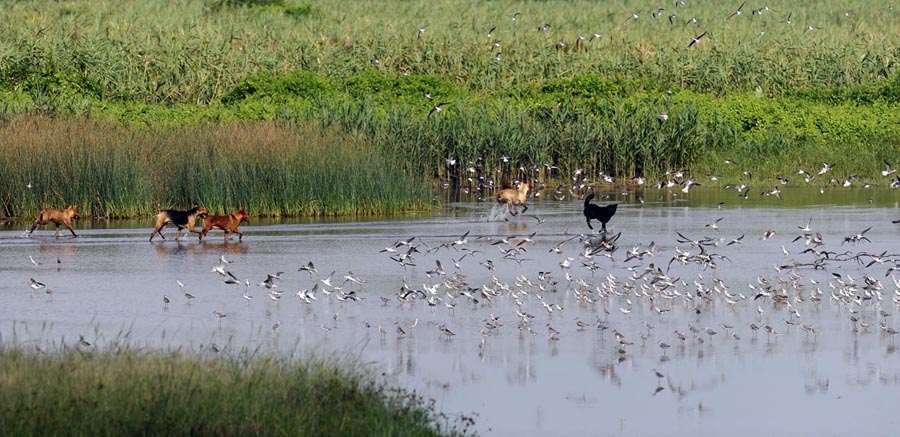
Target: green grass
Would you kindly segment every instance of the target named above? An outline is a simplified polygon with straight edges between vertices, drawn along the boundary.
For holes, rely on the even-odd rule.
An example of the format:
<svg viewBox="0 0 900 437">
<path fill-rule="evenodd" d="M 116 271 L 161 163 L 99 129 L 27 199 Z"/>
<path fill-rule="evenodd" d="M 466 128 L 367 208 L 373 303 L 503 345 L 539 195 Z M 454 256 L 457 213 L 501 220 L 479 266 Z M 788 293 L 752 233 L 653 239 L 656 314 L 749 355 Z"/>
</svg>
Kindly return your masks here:
<svg viewBox="0 0 900 437">
<path fill-rule="evenodd" d="M 875 180 L 883 159 L 893 161 L 900 152 L 900 127 L 891 121 L 900 109 L 900 34 L 895 30 L 900 14 L 879 1 L 769 2 L 769 9 L 754 15 L 749 4 L 742 15 L 726 21 L 736 4 L 693 1 L 683 8 L 667 4 L 662 16 L 652 17 L 653 5 L 629 2 L 554 1 L 430 2 L 424 0 L 373 2 L 262 0 L 217 0 L 205 2 L 15 2 L 0 12 L 9 25 L 0 31 L 0 117 L 74 115 L 163 131 L 235 123 L 273 122 L 297 129 L 328 129 L 332 136 L 348 136 L 378 150 L 403 173 L 465 185 L 470 178 L 500 185 L 525 178 L 568 180 L 578 168 L 594 178 L 602 171 L 625 179 L 637 174 L 660 179 L 667 170 L 683 169 L 738 178 L 745 169 L 768 179 L 828 161 L 842 178 L 852 173 Z M 253 187 L 260 210 L 273 214 L 322 214 L 322 210 L 282 206 L 267 189 L 284 186 L 276 182 Z M 224 206 L 233 196 L 221 187 L 195 191 Z M 328 213 L 352 213 L 349 202 L 336 200 Z M 197 163 L 203 180 L 223 175 Z M 436 102 L 449 102 L 441 113 L 427 116 Z M 702 42 L 688 49 L 687 43 L 705 30 Z M 725 158 L 741 162 L 741 167 L 722 167 Z M 671 117 L 662 125 L 656 121 L 660 110 Z M 461 163 L 455 168 L 443 164 L 451 156 Z M 699 25 L 685 23 L 695 16 Z"/>
<path fill-rule="evenodd" d="M 178 352 L 148 352 L 130 349 L 116 349 L 105 352 L 66 350 L 48 354 L 27 352 L 20 348 L 5 347 L 0 350 L 0 427 L 6 435 L 339 435 L 447 435 L 464 433 L 464 428 L 451 428 L 447 417 L 435 411 L 433 403 L 416 394 L 393 388 L 379 381 L 369 371 L 313 358 L 299 363 L 285 359 L 251 355 L 240 358 L 213 358 Z"/>
<path fill-rule="evenodd" d="M 326 77 L 345 77 L 373 67 L 372 59 L 380 60 L 376 67 L 388 75 L 421 74 L 446 78 L 471 90 L 486 91 L 591 73 L 659 83 L 665 86 L 718 94 L 759 89 L 773 95 L 797 88 L 862 84 L 896 74 L 898 51 L 897 10 L 888 10 L 885 2 L 837 0 L 800 4 L 786 0 L 767 3 L 771 9 L 755 16 L 749 9 L 733 20 L 724 20 L 736 5 L 698 0 L 678 9 L 666 2 L 663 16 L 652 18 L 653 3 L 570 1 L 468 1 L 435 3 L 427 1 L 348 2 L 333 0 L 310 3 L 282 0 L 151 1 L 45 2 L 15 1 L 1 12 L 8 25 L 0 31 L 3 83 L 37 95 L 49 90 L 149 103 L 208 103 L 218 101 L 247 76 L 261 72 L 282 73 L 304 69 Z M 709 32 L 700 45 L 687 49 L 689 40 L 703 31 Z M 501 62 L 496 62 L 490 47 L 500 41 Z M 604 36 L 577 44 L 577 36 L 589 38 L 594 32 Z M 665 18 L 672 13 L 677 15 L 674 26 Z M 546 32 L 536 31 L 544 23 L 552 24 Z M 809 24 L 823 29 L 804 32 Z M 561 41 L 567 44 L 564 50 L 554 48 Z M 684 24 L 693 16 L 700 24 Z M 637 11 L 639 19 L 627 19 Z M 790 13 L 793 24 L 784 23 Z"/>
<path fill-rule="evenodd" d="M 406 174 L 390 155 L 356 135 L 344 134 L 330 128 L 270 123 L 247 125 L 233 123 L 174 128 L 157 128 L 116 125 L 84 119 L 55 119 L 24 117 L 0 123 L 0 191 L 3 203 L 3 215 L 10 217 L 31 217 L 40 209 L 42 193 L 47 193 L 47 204 L 51 206 L 78 204 L 83 215 L 103 218 L 147 216 L 156 212 L 158 204 L 165 208 L 186 209 L 197 202 L 213 213 L 223 214 L 243 206 L 254 216 L 374 215 L 415 211 L 430 208 L 429 185 L 424 177 Z"/>
</svg>

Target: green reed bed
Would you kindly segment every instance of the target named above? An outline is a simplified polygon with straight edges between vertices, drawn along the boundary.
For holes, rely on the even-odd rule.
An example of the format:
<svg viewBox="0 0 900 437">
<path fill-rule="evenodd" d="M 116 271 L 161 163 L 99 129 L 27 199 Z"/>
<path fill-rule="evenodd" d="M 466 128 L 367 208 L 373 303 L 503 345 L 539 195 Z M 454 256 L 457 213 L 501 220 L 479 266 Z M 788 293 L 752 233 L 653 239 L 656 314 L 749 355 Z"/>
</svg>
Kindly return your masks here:
<svg viewBox="0 0 900 437">
<path fill-rule="evenodd" d="M 531 176 L 569 178 L 577 168 L 592 176 L 601 171 L 623 177 L 638 175 L 657 177 L 678 167 L 739 178 L 744 170 L 770 178 L 829 161 L 844 178 L 850 174 L 877 175 L 882 159 L 894 160 L 900 150 L 900 129 L 892 120 L 900 107 L 900 33 L 895 32 L 900 13 L 877 1 L 772 2 L 756 15 L 749 3 L 741 16 L 725 19 L 738 5 L 696 0 L 687 4 L 577 1 L 402 1 L 370 2 L 267 0 L 213 0 L 205 2 L 15 2 L 0 12 L 10 25 L 0 29 L 0 116 L 10 119 L 22 114 L 67 114 L 177 130 L 187 126 L 245 121 L 274 121 L 299 126 L 327 126 L 333 136 L 347 135 L 380 151 L 388 166 L 427 179 L 448 179 L 460 184 L 483 177 L 500 184 Z M 316 184 L 296 185 L 267 166 L 290 166 L 257 159 L 247 164 L 203 164 L 216 151 L 198 143 L 204 157 L 189 161 L 175 159 L 186 178 L 214 176 L 219 182 L 239 174 L 266 184 L 238 198 L 270 214 L 346 213 L 362 195 L 360 190 L 336 184 L 334 189 L 312 192 Z M 223 207 L 238 196 L 230 185 L 198 191 L 196 182 L 172 188 L 181 202 L 202 194 Z M 285 207 L 266 193 L 270 188 L 319 201 Z M 348 175 L 360 174 L 353 159 L 335 160 Z M 147 194 L 102 189 L 112 196 L 141 198 Z M 449 102 L 440 114 L 427 115 L 437 102 Z M 741 162 L 741 167 L 721 167 L 725 158 Z M 706 31 L 701 42 L 688 49 L 688 41 Z M 666 124 L 656 121 L 660 110 L 670 115 Z M 461 162 L 456 168 L 444 164 L 449 157 Z M 392 196 L 388 189 L 366 196 Z M 658 6 L 666 7 L 661 16 L 652 16 Z"/>
<path fill-rule="evenodd" d="M 428 208 L 431 201 L 425 177 L 405 173 L 388 152 L 380 150 L 356 136 L 309 124 L 295 127 L 284 124 L 264 123 L 248 125 L 233 123 L 176 128 L 123 126 L 84 119 L 50 119 L 39 117 L 22 117 L 0 124 L 0 194 L 3 200 L 3 215 L 11 217 L 32 216 L 40 208 L 42 193 L 47 192 L 47 205 L 79 204 L 83 215 L 98 217 L 129 217 L 154 214 L 157 207 L 185 209 L 198 202 L 214 213 L 226 213 L 243 205 L 252 215 L 281 216 L 303 216 L 394 213 Z"/>
<path fill-rule="evenodd" d="M 445 435 L 463 433 L 463 428 L 449 427 L 450 419 L 434 410 L 433 403 L 415 394 L 388 386 L 365 369 L 313 359 L 298 362 L 280 358 L 250 355 L 239 358 L 207 357 L 180 352 L 152 352 L 128 349 L 106 351 L 65 350 L 49 354 L 30 352 L 14 347 L 0 348 L 0 429 L 7 435 L 247 435 Z"/>
<path fill-rule="evenodd" d="M 735 93 L 720 97 L 680 90 L 669 94 L 645 83 L 584 76 L 538 88 L 523 89 L 515 98 L 499 94 L 489 97 L 460 96 L 438 114 L 427 115 L 431 105 L 420 101 L 403 102 L 402 86 L 370 91 L 362 102 L 337 94 L 318 98 L 321 112 L 284 112 L 285 117 L 324 119 L 335 125 L 359 128 L 377 143 L 387 144 L 415 171 L 422 171 L 437 178 L 463 180 L 474 175 L 468 168 L 497 183 L 534 176 L 545 178 L 568 178 L 577 168 L 594 175 L 601 171 L 621 177 L 640 175 L 657 178 L 669 170 L 683 169 L 739 177 L 745 169 L 766 177 L 794 174 L 799 166 L 811 168 L 826 161 L 835 165 L 841 178 L 853 173 L 866 177 L 877 175 L 885 159 L 893 163 L 900 152 L 900 125 L 889 122 L 900 107 L 900 94 L 892 90 L 900 79 L 888 80 L 878 91 L 848 87 L 847 93 L 874 96 L 869 102 L 840 96 L 830 101 L 803 95 L 773 98 L 751 93 Z M 258 101 L 252 97 L 234 107 L 252 107 Z M 741 166 L 723 167 L 724 159 L 736 160 Z M 453 167 L 445 164 L 447 158 L 456 158 L 460 163 Z M 670 117 L 663 123 L 658 120 L 660 110 Z M 386 95 L 399 96 L 393 101 L 381 100 Z M 558 166 L 550 171 L 546 165 Z"/>
</svg>

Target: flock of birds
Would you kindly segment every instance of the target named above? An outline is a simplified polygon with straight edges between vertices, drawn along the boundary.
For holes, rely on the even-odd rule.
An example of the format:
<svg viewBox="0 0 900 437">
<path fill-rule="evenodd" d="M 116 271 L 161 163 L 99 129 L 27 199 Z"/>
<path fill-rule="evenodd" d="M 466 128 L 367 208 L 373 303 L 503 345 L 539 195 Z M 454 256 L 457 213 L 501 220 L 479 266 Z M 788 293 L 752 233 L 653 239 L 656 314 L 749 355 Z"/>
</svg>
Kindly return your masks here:
<svg viewBox="0 0 900 437">
<path fill-rule="evenodd" d="M 691 323 L 669 336 L 654 337 L 663 356 L 674 343 L 711 341 L 720 330 L 733 341 L 741 341 L 741 331 L 763 331 L 768 338 L 783 335 L 796 328 L 808 335 L 817 335 L 817 327 L 804 321 L 801 312 L 815 311 L 824 299 L 845 307 L 854 330 L 878 329 L 892 340 L 898 331 L 888 323 L 889 309 L 900 305 L 900 282 L 894 274 L 900 270 L 900 253 L 854 251 L 855 246 L 872 242 L 867 236 L 870 227 L 844 237 L 833 251 L 821 233 L 813 231 L 811 219 L 797 227 L 789 242 L 802 246 L 793 259 L 785 244 L 781 246 L 785 261 L 774 265 L 770 275 L 758 275 L 744 287 L 726 284 L 717 274 L 719 264 L 732 261 L 721 249 L 744 244 L 745 237 L 691 236 L 677 230 L 671 252 L 667 254 L 654 242 L 619 249 L 617 242 L 621 234 L 573 234 L 551 244 L 543 257 L 529 255 L 536 247 L 541 232 L 514 236 L 492 235 L 473 236 L 468 232 L 445 241 L 426 242 L 424 238 L 413 236 L 397 240 L 379 251 L 402 278 L 394 293 L 367 291 L 367 281 L 354 273 L 321 275 L 312 261 L 298 267 L 298 271 L 313 280 L 311 286 L 288 292 L 283 283 L 285 272 L 268 273 L 259 282 L 238 278 L 228 267 L 233 263 L 223 256 L 209 272 L 219 276 L 223 286 L 235 288 L 248 303 L 255 298 L 255 289 L 264 289 L 264 298 L 279 304 L 285 296 L 304 305 L 315 306 L 319 301 L 330 300 L 351 305 L 374 299 L 379 305 L 402 308 L 424 305 L 434 311 L 447 311 L 451 317 L 458 307 L 470 309 L 492 308 L 500 301 L 508 303 L 497 308 L 511 308 L 510 314 L 488 316 L 479 330 L 481 348 L 504 325 L 510 324 L 526 335 L 558 341 L 564 326 L 612 332 L 616 339 L 615 353 L 625 356 L 633 342 L 646 342 L 652 338 L 653 318 L 641 320 L 646 332 L 634 337 L 625 326 L 614 326 L 609 320 L 610 311 L 628 315 L 635 311 L 661 319 L 668 317 L 687 319 L 690 313 L 698 315 L 716 306 L 754 306 L 759 319 L 745 326 L 735 326 L 724 320 L 716 326 L 695 326 Z M 519 274 L 505 281 L 496 273 L 499 266 L 541 261 L 547 256 L 558 256 L 557 266 L 544 268 L 535 275 Z M 364 324 L 381 335 L 402 338 L 418 326 L 419 319 L 385 325 Z M 560 302 L 571 297 L 578 305 L 596 311 L 594 319 L 568 318 Z M 430 257 L 421 286 L 411 285 L 410 274 L 416 274 L 422 257 Z M 456 336 L 457 328 L 446 320 L 436 325 L 438 333 L 449 340 Z M 28 285 L 33 292 L 54 293 L 42 282 L 31 277 Z M 196 298 L 179 279 L 176 290 L 188 303 Z M 779 233 L 771 228 L 758 237 L 759 241 L 773 240 Z M 723 217 L 703 226 L 718 235 Z M 469 279 L 480 276 L 469 269 L 480 269 L 489 278 L 480 284 Z M 860 269 L 859 276 L 837 272 L 847 266 Z M 228 315 L 215 309 L 211 314 L 220 324 Z M 327 334 L 339 326 L 322 324 L 319 328 Z M 167 293 L 161 299 L 167 309 L 174 298 Z M 694 277 L 689 279 L 683 266 L 694 266 Z M 829 272 L 825 279 L 804 272 Z M 283 323 L 277 320 L 271 329 L 278 333 Z M 36 269 L 43 264 L 29 256 Z M 628 274 L 621 277 L 610 272 L 618 270 Z M 875 271 L 882 268 L 884 281 Z"/>
<path fill-rule="evenodd" d="M 691 9 L 687 2 L 679 0 L 674 2 L 672 8 L 658 7 L 650 10 L 649 14 L 644 11 L 635 11 L 627 15 L 616 28 L 618 30 L 648 15 L 654 20 L 665 26 L 696 30 L 690 40 L 686 41 L 683 47 L 688 50 L 700 43 L 710 33 L 706 30 L 701 30 L 708 24 L 692 14 Z M 585 51 L 590 49 L 591 44 L 605 36 L 601 32 L 589 32 L 576 35 L 569 39 L 554 39 L 553 48 L 558 52 Z M 504 44 L 501 38 L 504 30 L 495 25 L 484 32 L 494 61 L 502 62 Z M 781 15 L 776 24 L 791 29 L 795 23 L 792 12 L 779 12 L 767 5 L 750 9 L 750 16 L 753 20 L 777 13 Z M 738 7 L 722 14 L 722 22 L 726 24 L 741 19 L 745 11 L 746 2 L 742 2 Z M 516 12 L 508 17 L 511 24 L 511 39 L 520 31 L 520 25 L 523 21 L 522 12 Z M 539 22 L 532 28 L 536 33 L 550 34 L 554 27 L 550 22 Z M 422 44 L 430 26 L 423 25 L 416 30 L 416 42 Z M 821 26 L 811 23 L 800 26 L 802 33 L 822 30 Z M 771 24 L 767 19 L 765 24 L 760 28 L 759 35 L 766 36 L 766 25 Z M 848 9 L 839 14 L 845 18 L 850 18 L 852 14 Z M 377 67 L 382 61 L 376 57 L 369 61 Z M 439 112 L 441 104 L 434 107 Z M 888 5 L 887 10 L 892 11 L 893 7 Z"/>
<path fill-rule="evenodd" d="M 736 191 L 737 198 L 747 200 L 758 192 L 759 197 L 783 200 L 783 188 L 790 183 L 792 175 L 776 176 L 773 180 L 763 181 L 755 179 L 752 170 L 740 170 L 741 180 L 722 184 L 722 177 L 716 174 L 694 175 L 688 170 L 667 170 L 659 181 L 653 182 L 642 176 L 620 178 L 601 171 L 594 176 L 582 168 L 575 169 L 568 177 L 559 175 L 559 167 L 547 163 L 513 168 L 509 156 L 501 156 L 498 162 L 493 164 L 486 162 L 482 156 L 461 165 L 455 157 L 444 159 L 449 173 L 462 175 L 455 184 L 444 180 L 439 187 L 444 190 L 456 189 L 461 193 L 481 201 L 487 199 L 499 186 L 494 182 L 497 178 L 512 174 L 526 175 L 526 179 L 535 189 L 533 196 L 537 198 L 547 195 L 557 201 L 580 198 L 597 189 L 608 188 L 603 196 L 607 200 L 616 195 L 627 197 L 633 194 L 638 202 L 644 203 L 647 187 L 665 191 L 674 198 L 687 195 L 694 188 L 709 184 Z M 870 189 L 880 187 L 873 182 L 878 176 L 869 177 L 864 182 L 858 174 L 852 172 L 837 176 L 833 163 L 823 162 L 820 166 L 810 171 L 802 167 L 797 168 L 795 176 L 801 179 L 808 186 L 815 186 L 819 194 L 824 195 L 829 189 L 854 188 Z M 880 176 L 888 181 L 887 186 L 892 190 L 900 188 L 900 175 L 891 163 L 884 159 Z M 549 186 L 547 180 L 557 180 L 561 177 L 567 183 Z M 739 166 L 735 160 L 724 159 L 724 166 Z M 755 192 L 751 185 L 759 183 L 766 188 Z M 874 197 L 869 195 L 868 202 L 873 203 Z M 893 222 L 900 223 L 900 219 Z"/>
<path fill-rule="evenodd" d="M 900 252 L 869 251 L 871 226 L 840 237 L 818 233 L 813 218 L 747 238 L 746 234 L 728 236 L 728 218 L 712 216 L 707 224 L 673 232 L 671 241 L 622 244 L 620 240 L 628 225 L 616 233 L 540 232 L 549 219 L 535 216 L 536 221 L 520 219 L 530 233 L 509 235 L 409 236 L 397 239 L 372 252 L 369 264 L 399 279 L 370 281 L 350 270 L 340 274 L 334 265 L 321 272 L 313 260 L 297 266 L 295 274 L 282 271 L 259 274 L 255 281 L 233 271 L 241 262 L 221 256 L 203 285 L 189 286 L 177 279 L 160 298 L 164 312 L 174 304 L 193 305 L 195 301 L 218 308 L 208 312 L 220 331 L 240 299 L 250 305 L 261 300 L 267 305 L 298 305 L 318 314 L 316 323 L 325 340 L 334 332 L 355 337 L 360 335 L 401 342 L 425 329 L 444 342 L 469 342 L 481 357 L 496 337 L 514 335 L 533 341 L 559 342 L 565 336 L 599 335 L 613 364 L 657 351 L 658 368 L 663 371 L 673 352 L 699 351 L 719 345 L 738 347 L 746 342 L 776 344 L 785 336 L 812 343 L 835 329 L 833 323 L 823 330 L 817 323 L 824 305 L 852 335 L 879 339 L 891 351 L 898 331 L 892 315 L 900 306 Z M 751 241 L 755 249 L 768 253 L 769 265 L 737 266 L 734 260 Z M 654 395 L 668 388 L 679 398 L 687 391 L 655 368 L 657 385 Z M 312 318 L 275 320 L 270 331 L 277 338 L 288 324 L 308 323 Z M 41 280 L 31 278 L 27 285 L 33 293 L 55 293 Z M 98 347 L 81 335 L 78 348 Z M 30 256 L 36 273 L 44 269 L 44 263 Z M 207 349 L 216 353 L 228 347 L 210 343 Z M 831 167 L 826 165 L 813 177 L 826 177 Z M 230 294 L 209 296 L 209 288 L 223 290 Z M 343 317 L 345 313 L 363 314 L 365 319 Z M 761 272 L 736 281 L 745 272 Z M 895 174 L 889 166 L 885 178 Z"/>
<path fill-rule="evenodd" d="M 689 4 L 683 0 L 674 1 L 673 8 L 658 7 L 650 11 L 649 15 L 654 20 L 666 19 L 659 23 L 666 23 L 670 27 L 679 27 L 689 30 L 696 30 L 683 46 L 685 50 L 694 48 L 710 36 L 709 30 L 700 30 L 707 24 L 691 14 Z M 574 51 L 587 51 L 594 42 L 603 39 L 603 33 L 591 32 L 586 34 L 580 34 L 571 39 L 552 39 L 554 49 L 559 53 Z M 503 31 L 499 26 L 493 26 L 484 33 L 493 62 L 502 62 L 504 44 L 500 37 Z M 777 12 L 774 8 L 764 5 L 750 10 L 750 17 L 756 19 L 775 13 L 782 13 L 782 18 L 777 21 L 777 25 L 792 28 L 795 23 L 792 12 Z M 430 104 L 428 117 L 441 113 L 450 102 L 444 101 L 433 103 L 433 95 L 427 92 L 423 95 Z M 741 19 L 747 2 L 743 2 L 735 9 L 723 14 L 723 22 L 728 23 Z M 519 24 L 523 18 L 521 12 L 516 12 L 509 17 L 512 26 L 510 38 L 514 37 L 519 30 Z M 627 16 L 617 29 L 639 20 L 648 14 L 641 11 L 635 11 Z M 416 30 L 416 41 L 421 44 L 428 31 L 429 25 L 423 25 Z M 553 27 L 551 23 L 541 22 L 536 28 L 536 32 L 549 35 Z M 802 27 L 802 33 L 821 30 L 822 26 L 807 24 Z M 374 66 L 380 66 L 382 61 L 376 56 L 369 61 Z M 668 115 L 661 111 L 659 115 L 660 121 L 668 120 Z M 759 31 L 759 36 L 765 36 L 767 22 Z M 841 15 L 845 18 L 851 17 L 851 11 L 844 11 Z M 893 11 L 893 6 L 888 6 L 887 11 Z"/>
<path fill-rule="evenodd" d="M 233 261 L 223 256 L 209 271 L 233 297 L 249 304 L 261 298 L 273 305 L 299 305 L 331 311 L 346 305 L 365 305 L 370 318 L 354 328 L 346 326 L 337 311 L 318 327 L 326 337 L 334 331 L 359 328 L 380 338 L 402 341 L 426 327 L 444 341 L 471 342 L 481 355 L 496 337 L 510 331 L 533 341 L 557 342 L 563 337 L 591 331 L 608 338 L 609 356 L 618 363 L 629 359 L 635 348 L 657 348 L 661 365 L 667 361 L 671 350 L 708 347 L 721 343 L 737 345 L 764 337 L 767 344 L 785 336 L 802 336 L 813 341 L 823 334 L 813 315 L 829 304 L 854 335 L 878 334 L 891 350 L 898 332 L 893 315 L 900 306 L 900 253 L 865 251 L 871 226 L 831 241 L 815 230 L 812 219 L 783 229 L 771 229 L 751 238 L 771 249 L 771 266 L 740 283 L 729 283 L 718 273 L 723 264 L 734 264 L 728 252 L 747 244 L 746 233 L 727 237 L 721 235 L 726 222 L 723 217 L 712 218 L 699 232 L 675 231 L 671 242 L 619 245 L 622 233 L 542 234 L 539 230 L 547 218 L 533 215 L 535 232 L 513 235 L 473 235 L 468 231 L 457 237 L 409 236 L 392 241 L 373 255 L 372 262 L 391 266 L 399 279 L 392 289 L 369 289 L 369 281 L 351 271 L 339 274 L 333 265 L 321 273 L 312 260 L 296 267 L 295 278 L 282 271 L 260 274 L 256 281 L 233 273 Z M 666 172 L 663 179 L 654 183 L 635 176 L 626 183 L 601 172 L 596 180 L 583 170 L 576 170 L 554 190 L 534 176 L 538 197 L 547 192 L 555 199 L 582 198 L 604 184 L 628 187 L 618 195 L 653 187 L 679 197 L 706 182 L 684 170 Z M 468 162 L 459 172 L 468 182 L 460 187 L 482 199 L 495 187 L 490 173 L 502 171 L 510 159 L 504 156 L 496 166 L 487 166 L 481 158 Z M 795 175 L 808 184 L 818 183 L 820 194 L 830 187 L 873 187 L 854 174 L 835 176 L 834 165 L 824 163 L 811 171 L 799 167 Z M 160 299 L 165 311 L 177 300 L 213 300 L 199 295 L 178 279 Z M 723 185 L 744 200 L 751 195 L 752 172 L 742 171 L 745 181 Z M 783 175 L 758 195 L 782 199 L 789 178 Z M 886 160 L 880 176 L 888 178 L 890 189 L 900 188 L 898 171 Z M 475 325 L 455 325 L 457 311 L 483 314 Z M 539 172 L 552 177 L 559 168 L 546 164 L 518 169 L 527 175 Z M 55 293 L 41 280 L 31 278 L 26 284 L 33 293 Z M 428 320 L 402 318 L 405 310 L 428 308 Z M 661 382 L 670 377 L 654 368 L 649 376 L 658 382 L 653 394 L 665 390 Z M 376 323 L 374 307 L 388 308 L 392 322 Z M 221 327 L 230 314 L 210 308 L 210 317 Z M 277 336 L 290 320 L 275 320 L 270 329 Z M 744 3 L 724 19 L 733 20 L 744 14 Z M 602 36 L 577 37 L 576 48 Z M 77 342 L 80 348 L 96 347 L 82 335 Z M 439 114 L 447 101 L 434 105 L 428 116 Z M 702 31 L 686 47 L 697 45 L 708 33 Z M 770 7 L 752 9 L 753 16 L 770 12 Z M 499 40 L 492 45 L 499 61 L 502 49 Z M 452 156 L 445 161 L 448 167 L 462 165 Z M 28 256 L 36 271 L 45 263 Z M 650 15 L 656 18 L 667 14 L 661 7 Z M 670 25 L 678 20 L 677 12 L 667 15 Z M 659 123 L 666 123 L 669 115 L 660 111 Z M 720 177 L 708 173 L 706 180 L 717 183 Z M 569 46 L 561 40 L 556 47 L 561 50 Z M 217 344 L 208 345 L 214 353 L 221 349 Z M 625 23 L 642 16 L 635 12 Z M 538 31 L 547 31 L 551 26 L 545 23 Z M 683 390 L 669 383 L 670 391 Z M 783 22 L 792 25 L 790 13 Z M 692 17 L 686 24 L 700 24 Z M 676 10 L 686 5 L 676 1 Z M 418 39 L 427 30 L 419 28 Z M 724 165 L 739 165 L 731 159 Z"/>
</svg>

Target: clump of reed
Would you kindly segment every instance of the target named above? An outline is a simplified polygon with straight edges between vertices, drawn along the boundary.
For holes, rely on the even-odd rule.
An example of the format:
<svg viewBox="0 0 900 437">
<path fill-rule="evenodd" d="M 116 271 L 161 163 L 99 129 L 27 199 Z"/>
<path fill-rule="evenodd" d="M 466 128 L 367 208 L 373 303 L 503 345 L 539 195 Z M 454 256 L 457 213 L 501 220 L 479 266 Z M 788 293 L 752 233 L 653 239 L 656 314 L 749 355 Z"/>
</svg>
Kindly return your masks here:
<svg viewBox="0 0 900 437">
<path fill-rule="evenodd" d="M 51 353 L 28 352 L 21 347 L 6 346 L 0 349 L 0 427 L 7 435 L 189 435 L 265 435 L 280 434 L 303 435 L 456 435 L 464 433 L 465 429 L 434 409 L 433 401 L 378 381 L 372 373 L 356 366 L 316 359 L 297 360 L 250 354 L 234 357 L 211 357 L 175 351 L 146 351 L 127 348 L 112 348 L 104 352 L 67 349 Z"/>
<path fill-rule="evenodd" d="M 244 206 L 252 215 L 275 216 L 369 215 L 396 213 L 427 208 L 431 205 L 428 183 L 425 177 L 407 174 L 391 155 L 352 133 L 346 134 L 315 124 L 291 125 L 284 123 L 219 123 L 182 127 L 146 127 L 120 125 L 82 118 L 19 117 L 0 124 L 0 193 L 2 197 L 2 214 L 9 217 L 32 216 L 40 209 L 42 193 L 46 192 L 48 205 L 79 204 L 83 215 L 97 217 L 130 217 L 154 214 L 158 204 L 165 208 L 188 208 L 197 202 L 218 214 Z"/>
</svg>

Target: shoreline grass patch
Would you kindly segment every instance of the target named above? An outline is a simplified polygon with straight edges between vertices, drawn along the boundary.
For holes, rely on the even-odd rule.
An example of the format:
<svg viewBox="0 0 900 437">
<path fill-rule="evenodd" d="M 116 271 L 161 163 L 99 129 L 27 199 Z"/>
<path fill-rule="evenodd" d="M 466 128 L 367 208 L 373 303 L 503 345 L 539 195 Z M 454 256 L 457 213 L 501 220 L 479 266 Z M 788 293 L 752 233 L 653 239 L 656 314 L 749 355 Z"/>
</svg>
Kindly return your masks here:
<svg viewBox="0 0 900 437">
<path fill-rule="evenodd" d="M 8 435 L 59 435 L 243 435 L 248 434 L 335 435 L 459 435 L 465 432 L 463 428 L 449 426 L 451 420 L 434 410 L 434 403 L 416 394 L 385 385 L 365 370 L 314 359 L 294 363 L 285 358 L 254 356 L 247 358 L 205 357 L 179 352 L 152 352 L 124 349 L 103 352 L 68 350 L 47 354 L 30 353 L 14 347 L 2 347 L 0 351 L 0 428 Z"/>
</svg>

